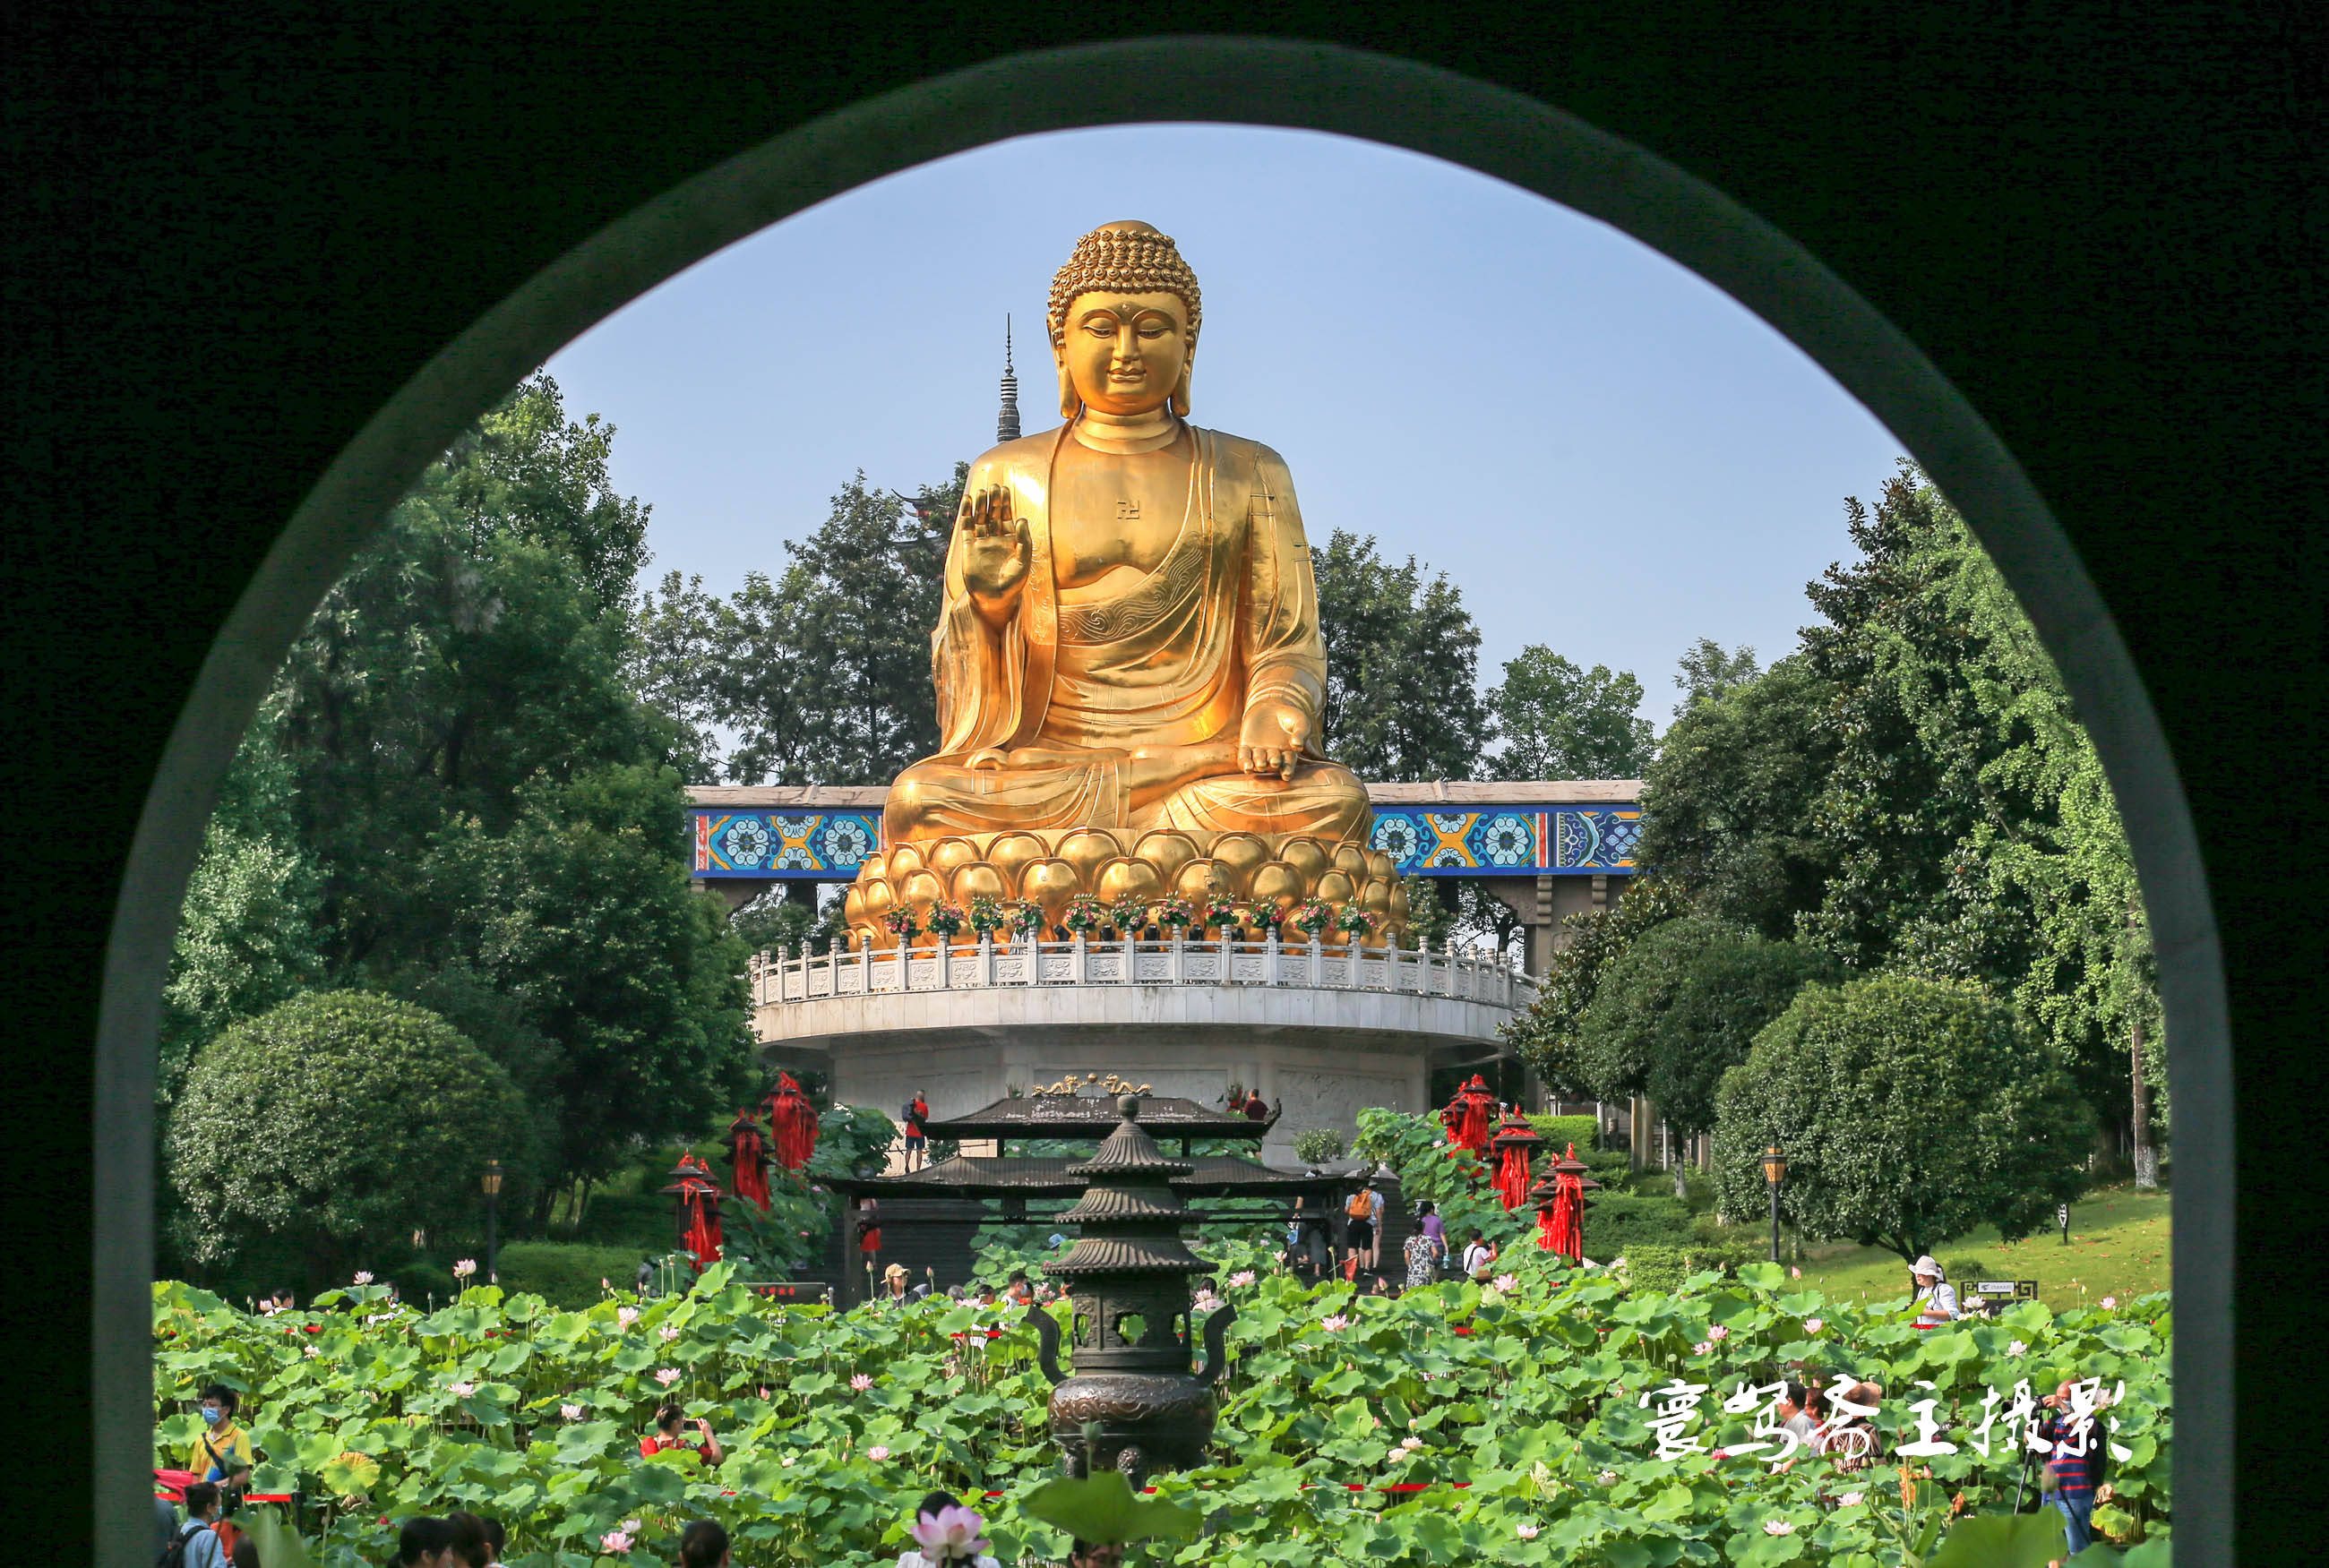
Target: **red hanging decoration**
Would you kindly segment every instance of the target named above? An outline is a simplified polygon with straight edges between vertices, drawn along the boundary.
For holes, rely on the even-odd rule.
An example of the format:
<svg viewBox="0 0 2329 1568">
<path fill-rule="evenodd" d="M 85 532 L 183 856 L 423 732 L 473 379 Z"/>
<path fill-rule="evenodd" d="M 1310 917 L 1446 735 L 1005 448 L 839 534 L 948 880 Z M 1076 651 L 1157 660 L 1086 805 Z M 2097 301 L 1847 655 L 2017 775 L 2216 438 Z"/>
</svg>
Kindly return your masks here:
<svg viewBox="0 0 2329 1568">
<path fill-rule="evenodd" d="M 1461 1088 L 1439 1116 L 1447 1131 L 1451 1150 L 1463 1150 L 1476 1156 L 1486 1153 L 1497 1101 L 1478 1074 Z"/>
<path fill-rule="evenodd" d="M 721 1260 L 722 1235 L 718 1207 L 722 1193 L 707 1163 L 691 1152 L 683 1154 L 673 1173 L 674 1183 L 662 1190 L 677 1195 L 676 1214 L 680 1250 L 689 1253 L 699 1271 Z"/>
<path fill-rule="evenodd" d="M 750 1202 L 764 1213 L 770 1207 L 770 1195 L 767 1178 L 767 1141 L 754 1113 L 750 1108 L 738 1111 L 726 1135 L 731 1163 L 731 1188 L 737 1197 Z"/>
<path fill-rule="evenodd" d="M 778 1087 L 765 1100 L 776 1162 L 787 1170 L 800 1170 L 814 1154 L 818 1136 L 818 1119 L 814 1106 L 789 1074 L 780 1074 Z"/>
<path fill-rule="evenodd" d="M 1529 1199 L 1532 1156 L 1542 1141 L 1524 1117 L 1514 1112 L 1506 1115 L 1490 1142 L 1496 1155 L 1493 1186 L 1507 1212 L 1516 1209 Z"/>
<path fill-rule="evenodd" d="M 1601 1185 L 1584 1174 L 1589 1167 L 1577 1158 L 1572 1143 L 1544 1180 L 1538 1182 L 1527 1195 L 1538 1208 L 1538 1246 L 1575 1260 L 1582 1260 L 1582 1217 L 1590 1202 L 1585 1197 L 1586 1190 Z"/>
</svg>

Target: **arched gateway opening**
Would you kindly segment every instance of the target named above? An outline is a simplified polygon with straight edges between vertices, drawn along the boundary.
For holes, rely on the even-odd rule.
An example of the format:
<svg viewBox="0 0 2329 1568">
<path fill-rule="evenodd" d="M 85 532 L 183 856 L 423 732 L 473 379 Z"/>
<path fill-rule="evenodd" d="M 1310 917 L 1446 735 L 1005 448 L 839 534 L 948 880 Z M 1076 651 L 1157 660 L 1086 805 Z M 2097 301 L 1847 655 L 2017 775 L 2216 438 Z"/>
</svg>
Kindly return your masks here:
<svg viewBox="0 0 2329 1568">
<path fill-rule="evenodd" d="M 601 317 L 712 252 L 816 202 L 906 166 L 1011 136 L 1132 119 L 1238 122 L 1335 132 L 1426 153 L 1496 177 L 1611 224 L 1711 280 L 1791 340 L 1885 422 L 1971 522 L 2026 607 L 2079 704 L 2117 792 L 2151 910 L 2173 1054 L 2178 1178 L 2178 1376 L 2192 1397 L 2179 1413 L 2177 1538 L 2196 1559 L 2228 1559 L 2230 1536 L 2231 1145 L 2227 1027 L 2214 930 L 2188 807 L 2135 668 L 2076 556 L 2011 454 L 1919 350 L 1805 249 L 1702 182 L 1547 105 L 1430 67 L 1336 48 L 1231 40 L 1150 40 L 1023 55 L 919 83 L 825 117 L 702 174 L 571 251 L 446 347 L 347 446 L 290 521 L 213 648 L 172 738 L 130 853 L 108 953 L 97 1076 L 96 1364 L 100 1562 L 127 1568 L 150 1550 L 146 1485 L 153 1024 L 174 923 L 209 801 L 273 668 L 320 597 L 430 458 L 533 366 Z M 1136 111 L 1111 111 L 1125 79 L 1141 83 Z"/>
</svg>

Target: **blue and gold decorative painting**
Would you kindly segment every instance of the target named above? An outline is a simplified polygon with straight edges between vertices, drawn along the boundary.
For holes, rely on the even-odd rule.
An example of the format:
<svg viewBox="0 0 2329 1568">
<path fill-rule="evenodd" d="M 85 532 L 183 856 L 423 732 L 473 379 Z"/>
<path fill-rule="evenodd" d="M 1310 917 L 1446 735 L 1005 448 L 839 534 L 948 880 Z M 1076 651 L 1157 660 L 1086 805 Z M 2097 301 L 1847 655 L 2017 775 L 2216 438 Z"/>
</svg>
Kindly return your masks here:
<svg viewBox="0 0 2329 1568">
<path fill-rule="evenodd" d="M 1632 872 L 1642 813 L 1638 805 L 1515 806 L 1451 812 L 1404 806 L 1377 807 L 1370 844 L 1391 856 L 1400 875 L 1493 877 Z M 878 812 L 727 811 L 698 807 L 693 813 L 693 874 L 698 878 L 848 880 L 881 845 Z"/>
<path fill-rule="evenodd" d="M 721 811 L 699 808 L 693 812 L 693 873 L 696 877 L 848 880 L 879 845 L 879 819 L 877 813 L 849 812 Z"/>
<path fill-rule="evenodd" d="M 1640 831 L 1641 812 L 1637 805 L 1514 807 L 1455 812 L 1404 807 L 1378 807 L 1370 846 L 1391 855 L 1400 875 L 1488 876 L 1560 874 L 1629 873 L 1636 869 L 1632 853 Z"/>
</svg>

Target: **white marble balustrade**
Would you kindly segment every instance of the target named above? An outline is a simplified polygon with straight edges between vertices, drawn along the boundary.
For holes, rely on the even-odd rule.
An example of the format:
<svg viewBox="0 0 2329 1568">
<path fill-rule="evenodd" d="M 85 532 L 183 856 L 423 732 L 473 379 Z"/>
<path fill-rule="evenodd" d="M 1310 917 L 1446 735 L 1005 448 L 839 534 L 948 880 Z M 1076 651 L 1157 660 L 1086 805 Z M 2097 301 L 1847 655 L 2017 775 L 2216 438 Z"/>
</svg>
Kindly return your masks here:
<svg viewBox="0 0 2329 1568">
<path fill-rule="evenodd" d="M 751 961 L 750 974 L 755 1007 L 874 994 L 1041 987 L 1204 986 L 1287 988 L 1440 997 L 1515 1011 L 1532 1003 L 1538 982 L 1493 957 L 1449 946 L 1440 952 L 1376 949 L 1317 942 L 1195 940 L 1065 940 L 957 943 L 937 949 L 860 948 L 844 952 L 758 953 Z"/>
</svg>

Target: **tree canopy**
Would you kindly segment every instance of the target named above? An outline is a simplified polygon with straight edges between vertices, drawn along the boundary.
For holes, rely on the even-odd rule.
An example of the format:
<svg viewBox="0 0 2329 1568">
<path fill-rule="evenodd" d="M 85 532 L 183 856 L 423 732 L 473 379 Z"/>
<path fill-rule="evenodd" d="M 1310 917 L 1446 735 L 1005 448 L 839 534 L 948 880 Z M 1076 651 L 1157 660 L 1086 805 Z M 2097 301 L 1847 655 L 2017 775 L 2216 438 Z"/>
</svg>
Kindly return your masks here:
<svg viewBox="0 0 2329 1568">
<path fill-rule="evenodd" d="M 1653 727 L 1636 712 L 1645 698 L 1640 681 L 1631 673 L 1597 664 L 1587 670 L 1543 645 L 1530 645 L 1504 666 L 1504 681 L 1486 695 L 1503 744 L 1495 760 L 1497 777 L 1523 779 L 1639 778 L 1656 750 Z"/>
<path fill-rule="evenodd" d="M 443 1019 L 420 1007 L 366 991 L 309 992 L 231 1028 L 200 1055 L 190 1074 L 169 1132 L 170 1173 L 187 1211 L 182 1246 L 194 1258 L 214 1262 L 269 1238 L 292 1241 L 307 1262 L 309 1289 L 343 1281 L 360 1260 L 412 1230 L 460 1221 L 473 1209 L 484 1160 L 509 1151 L 514 1126 L 524 1137 L 525 1109 L 515 1083 L 501 1066 Z"/>
<path fill-rule="evenodd" d="M 2032 1049 L 2013 1007 L 1972 982 L 1886 974 L 1836 985 L 1811 984 L 1757 1037 L 1746 1061 L 1723 1076 L 1717 1097 L 1714 1180 L 1723 1213 L 1751 1216 L 1768 1199 L 1761 1161 L 1767 1144 L 1777 1143 L 1787 1161 L 1781 1211 L 1808 1236 L 1884 1246 L 1908 1261 L 1986 1224 L 2010 1242 L 2034 1232 L 2084 1187 L 2094 1119 L 2069 1075 L 2044 1052 Z"/>
<path fill-rule="evenodd" d="M 1667 922 L 1645 932 L 1609 962 L 1577 1026 L 1579 1065 L 1591 1080 L 1596 1100 L 1616 1100 L 1638 1092 L 1649 1094 L 1668 1123 L 1685 1137 L 1710 1131 L 1716 1121 L 1716 1092 L 1725 1072 L 1746 1060 L 1758 1031 L 1784 1011 L 1806 982 L 1841 980 L 1842 966 L 1820 951 L 1798 944 L 1770 941 L 1716 918 L 1698 915 Z"/>
<path fill-rule="evenodd" d="M 750 1069 L 739 945 L 687 878 L 684 775 L 691 744 L 684 729 L 639 699 L 629 581 L 644 561 L 645 505 L 614 493 L 606 472 L 614 430 L 594 418 L 568 421 L 555 382 L 537 375 L 462 438 L 393 512 L 297 639 L 240 754 L 204 848 L 173 965 L 165 1065 L 199 1056 L 220 1030 L 306 986 L 378 989 L 440 1008 L 521 1086 L 525 1100 L 503 1131 L 542 1157 L 514 1169 L 513 1191 L 600 1174 L 631 1137 L 694 1136 Z"/>
<path fill-rule="evenodd" d="M 1323 742 L 1325 752 L 1370 782 L 1415 782 L 1473 777 L 1490 734 L 1490 718 L 1476 681 L 1480 635 L 1457 588 L 1444 573 L 1430 575 L 1411 558 L 1396 567 L 1380 559 L 1375 540 L 1337 530 L 1313 554 L 1327 668 Z"/>
</svg>

